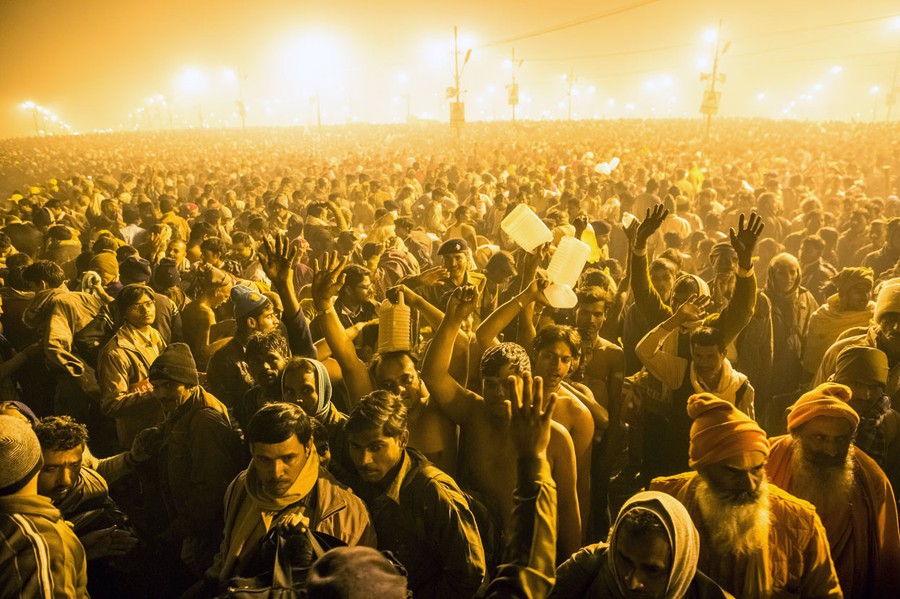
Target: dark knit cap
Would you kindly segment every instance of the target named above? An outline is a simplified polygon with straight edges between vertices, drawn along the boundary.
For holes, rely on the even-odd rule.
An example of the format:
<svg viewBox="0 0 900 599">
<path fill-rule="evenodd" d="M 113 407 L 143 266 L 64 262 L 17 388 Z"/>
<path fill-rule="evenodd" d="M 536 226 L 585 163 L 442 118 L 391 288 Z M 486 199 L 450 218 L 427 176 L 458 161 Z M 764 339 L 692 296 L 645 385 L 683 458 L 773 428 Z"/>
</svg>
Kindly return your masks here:
<svg viewBox="0 0 900 599">
<path fill-rule="evenodd" d="M 150 280 L 152 272 L 151 266 L 148 260 L 135 256 L 130 256 L 120 263 L 119 268 L 120 281 L 124 284 L 137 283 L 146 283 Z"/>
<path fill-rule="evenodd" d="M 199 385 L 199 379 L 196 364 L 188 345 L 184 343 L 173 343 L 167 347 L 153 363 L 150 368 L 148 378 L 151 383 L 156 380 L 167 380 L 183 384 L 190 387 Z"/>
<path fill-rule="evenodd" d="M 307 580 L 307 591 L 310 599 L 366 599 L 374 597 L 381 599 L 405 599 L 407 595 L 407 580 L 384 555 L 372 548 L 360 546 L 335 548 L 327 552 L 312 565 Z"/>
<path fill-rule="evenodd" d="M 33 477 L 43 464 L 41 447 L 35 433 L 30 425 L 15 417 L 0 415 L 0 496 L 12 494 L 24 487 Z"/>
<path fill-rule="evenodd" d="M 181 280 L 181 274 L 175 260 L 171 258 L 163 258 L 157 265 L 153 277 L 153 286 L 158 290 L 165 290 L 180 284 Z"/>
</svg>

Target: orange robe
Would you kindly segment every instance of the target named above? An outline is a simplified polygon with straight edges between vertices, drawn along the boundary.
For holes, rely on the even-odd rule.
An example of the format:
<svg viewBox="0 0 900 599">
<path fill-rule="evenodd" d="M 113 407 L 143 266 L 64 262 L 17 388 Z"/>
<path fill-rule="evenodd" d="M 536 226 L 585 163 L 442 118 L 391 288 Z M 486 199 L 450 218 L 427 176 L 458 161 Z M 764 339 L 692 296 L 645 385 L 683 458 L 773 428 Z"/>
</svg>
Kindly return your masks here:
<svg viewBox="0 0 900 599">
<path fill-rule="evenodd" d="M 889 597 L 900 591 L 900 530 L 894 494 L 886 476 L 876 462 L 856 447 L 853 454 L 856 467 L 849 509 L 819 514 L 826 531 L 840 584 L 847 598 Z M 770 482 L 792 493 L 792 460 L 794 441 L 790 434 L 772 439 L 767 471 Z"/>
<path fill-rule="evenodd" d="M 831 557 L 826 533 L 812 505 L 791 495 L 772 484 L 768 484 L 770 511 L 769 544 L 760 557 L 729 554 L 717 554 L 707 541 L 708 535 L 696 496 L 696 490 L 700 479 L 695 471 L 654 479 L 649 489 L 665 492 L 675 497 L 686 507 L 699 531 L 701 540 L 698 569 L 735 597 L 780 599 L 792 597 L 815 598 L 839 598 L 843 597 Z"/>
</svg>

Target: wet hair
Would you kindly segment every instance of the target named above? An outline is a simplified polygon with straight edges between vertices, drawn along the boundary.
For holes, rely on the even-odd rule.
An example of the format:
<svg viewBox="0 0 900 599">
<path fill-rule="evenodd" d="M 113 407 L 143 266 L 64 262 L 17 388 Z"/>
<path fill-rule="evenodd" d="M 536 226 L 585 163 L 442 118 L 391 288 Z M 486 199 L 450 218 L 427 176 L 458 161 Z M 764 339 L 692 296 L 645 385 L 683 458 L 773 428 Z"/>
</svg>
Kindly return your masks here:
<svg viewBox="0 0 900 599">
<path fill-rule="evenodd" d="M 80 446 L 86 446 L 89 437 L 87 427 L 76 421 L 70 416 L 63 415 L 59 416 L 50 416 L 40 419 L 33 428 L 43 451 L 68 451 Z"/>
<path fill-rule="evenodd" d="M 515 373 L 520 376 L 531 372 L 531 364 L 528 354 L 522 346 L 516 343 L 508 342 L 504 342 L 490 348 L 483 353 L 480 363 L 480 372 L 482 377 L 488 377 L 497 376 L 500 370 L 504 366 L 509 365 Z"/>
<path fill-rule="evenodd" d="M 245 355 L 248 361 L 251 359 L 260 358 L 272 351 L 278 352 L 285 358 L 290 358 L 290 351 L 287 342 L 282 334 L 278 330 L 265 333 L 254 333 L 248 340 L 245 351 Z"/>
<path fill-rule="evenodd" d="M 348 289 L 360 283 L 365 277 L 370 275 L 369 271 L 365 268 L 359 265 L 351 264 L 346 267 L 344 271 L 346 277 L 342 289 Z"/>
<path fill-rule="evenodd" d="M 626 530 L 631 537 L 645 538 L 651 535 L 661 535 L 664 539 L 668 540 L 669 536 L 663 523 L 657 515 L 648 509 L 631 509 L 624 513 L 615 526 L 616 533 L 620 535 Z"/>
<path fill-rule="evenodd" d="M 388 391 L 382 390 L 376 390 L 363 397 L 357 405 L 352 409 L 344 426 L 344 431 L 349 434 L 380 427 L 384 436 L 395 438 L 400 436 L 407 428 L 407 408 L 400 397 Z"/>
<path fill-rule="evenodd" d="M 573 356 L 577 357 L 581 351 L 581 337 L 577 330 L 572 327 L 564 325 L 551 325 L 540 330 L 533 339 L 533 351 L 535 355 L 543 348 L 555 342 L 563 342 L 569 346 Z"/>
<path fill-rule="evenodd" d="M 404 356 L 410 359 L 414 365 L 418 365 L 418 358 L 413 352 L 405 350 L 399 350 L 383 353 L 379 353 L 373 356 L 368 365 L 368 371 L 373 384 L 377 379 L 377 372 L 379 367 L 387 361 L 394 360 L 400 360 Z"/>
<path fill-rule="evenodd" d="M 609 291 L 599 286 L 587 286 L 576 289 L 576 293 L 578 305 L 589 304 L 600 302 L 604 302 L 604 304 L 609 305 L 612 301 L 612 296 Z"/>
<path fill-rule="evenodd" d="M 705 347 L 716 346 L 720 353 L 726 352 L 726 344 L 724 338 L 720 329 L 711 327 L 704 326 L 695 330 L 690 337 L 690 343 L 691 347 L 698 346 Z"/>
<path fill-rule="evenodd" d="M 250 419 L 245 434 L 247 442 L 251 444 L 256 443 L 275 444 L 285 442 L 295 435 L 301 444 L 307 445 L 312 435 L 312 425 L 311 418 L 305 413 L 301 407 L 290 403 L 278 402 L 268 404 L 259 409 Z"/>
<path fill-rule="evenodd" d="M 213 237 L 204 240 L 201 242 L 200 247 L 201 251 L 208 251 L 223 256 L 227 253 L 227 245 L 221 238 Z"/>
<path fill-rule="evenodd" d="M 45 282 L 49 288 L 56 288 L 63 284 L 66 278 L 63 270 L 59 265 L 52 261 L 48 260 L 39 260 L 27 266 L 22 273 L 22 277 L 25 282 L 36 283 Z"/>
<path fill-rule="evenodd" d="M 651 272 L 659 270 L 667 270 L 674 277 L 677 273 L 679 269 L 678 265 L 666 258 L 658 257 L 651 262 L 649 271 Z"/>
</svg>

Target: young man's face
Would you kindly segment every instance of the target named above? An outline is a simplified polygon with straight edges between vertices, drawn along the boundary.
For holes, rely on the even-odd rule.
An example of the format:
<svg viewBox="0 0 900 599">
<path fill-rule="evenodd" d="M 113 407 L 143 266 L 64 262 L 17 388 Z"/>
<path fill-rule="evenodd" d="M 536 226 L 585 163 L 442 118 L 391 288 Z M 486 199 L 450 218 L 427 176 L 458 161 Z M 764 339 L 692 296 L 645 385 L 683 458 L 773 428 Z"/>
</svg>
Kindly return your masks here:
<svg viewBox="0 0 900 599">
<path fill-rule="evenodd" d="M 442 256 L 442 265 L 448 271 L 450 279 L 457 280 L 464 276 L 467 265 L 466 253 L 455 253 Z"/>
<path fill-rule="evenodd" d="M 539 376 L 543 378 L 546 390 L 556 390 L 572 369 L 574 364 L 574 357 L 572 349 L 568 344 L 562 341 L 556 341 L 539 349 L 535 355 L 533 367 L 535 376 Z"/>
<path fill-rule="evenodd" d="M 155 321 L 156 313 L 156 307 L 155 300 L 146 293 L 135 303 L 128 306 L 124 309 L 124 319 L 130 325 L 137 328 L 141 328 L 151 325 Z"/>
<path fill-rule="evenodd" d="M 60 451 L 53 451 L 47 450 L 43 451 L 44 464 L 38 476 L 38 492 L 56 502 L 60 501 L 66 497 L 80 478 L 84 447 L 82 444 L 72 449 Z"/>
<path fill-rule="evenodd" d="M 274 498 L 282 497 L 287 493 L 298 477 L 309 458 L 310 452 L 314 451 L 312 440 L 305 444 L 301 443 L 295 434 L 283 442 L 271 444 L 263 443 L 251 443 L 251 464 L 255 470 L 266 494 Z"/>
<path fill-rule="evenodd" d="M 163 406 L 166 412 L 170 412 L 181 404 L 187 394 L 187 387 L 183 384 L 169 380 L 157 380 L 151 381 L 154 396 Z"/>
<path fill-rule="evenodd" d="M 489 376 L 482 376 L 482 393 L 486 408 L 491 414 L 500 417 L 508 415 L 508 409 L 505 402 L 510 400 L 507 380 L 509 376 L 518 375 L 510 364 L 504 364 L 495 375 Z"/>
<path fill-rule="evenodd" d="M 576 307 L 576 326 L 582 336 L 586 340 L 593 340 L 605 323 L 606 315 L 606 303 L 603 301 L 580 304 Z"/>
<path fill-rule="evenodd" d="M 186 256 L 186 244 L 182 241 L 174 241 L 169 243 L 166 253 L 166 257 L 173 259 L 179 266 Z"/>
<path fill-rule="evenodd" d="M 279 351 L 275 350 L 270 350 L 261 356 L 253 355 L 248 360 L 248 365 L 251 375 L 256 383 L 264 387 L 270 388 L 278 383 L 285 365 L 285 359 Z"/>
<path fill-rule="evenodd" d="M 313 416 L 316 412 L 319 399 L 315 373 L 310 370 L 297 367 L 299 368 L 292 368 L 284 373 L 282 384 L 282 395 L 285 402 L 296 404 L 302 408 L 308 415 Z"/>
<path fill-rule="evenodd" d="M 378 389 L 385 390 L 400 396 L 408 409 L 418 404 L 422 395 L 422 387 L 421 380 L 412 359 L 403 353 L 396 356 L 390 356 L 382 360 L 375 372 L 375 383 Z"/>
<path fill-rule="evenodd" d="M 672 551 L 668 540 L 662 533 L 650 532 L 636 535 L 626 528 L 617 534 L 615 559 L 617 575 L 626 597 L 644 597 L 658 599 L 665 597 L 672 566 Z"/>
<path fill-rule="evenodd" d="M 270 302 L 259 316 L 251 321 L 253 332 L 264 333 L 268 333 L 274 330 L 278 325 L 279 319 L 273 305 Z"/>
<path fill-rule="evenodd" d="M 383 426 L 367 428 L 361 431 L 347 434 L 349 454 L 361 478 L 370 483 L 376 483 L 382 480 L 400 461 L 408 441 L 408 431 L 403 431 L 399 437 L 384 436 Z"/>
<path fill-rule="evenodd" d="M 692 361 L 694 369 L 700 376 L 708 380 L 713 379 L 721 373 L 726 353 L 720 351 L 716 345 L 707 346 L 691 344 L 691 349 Z"/>
</svg>

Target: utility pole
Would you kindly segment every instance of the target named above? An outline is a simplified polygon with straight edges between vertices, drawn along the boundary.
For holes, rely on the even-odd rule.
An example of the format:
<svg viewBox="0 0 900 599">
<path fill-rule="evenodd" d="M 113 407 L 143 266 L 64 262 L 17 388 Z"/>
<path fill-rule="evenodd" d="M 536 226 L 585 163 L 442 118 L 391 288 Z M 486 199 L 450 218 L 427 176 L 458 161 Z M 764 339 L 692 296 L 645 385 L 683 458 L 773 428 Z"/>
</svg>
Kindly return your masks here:
<svg viewBox="0 0 900 599">
<path fill-rule="evenodd" d="M 511 69 L 511 83 L 508 87 L 508 102 L 512 110 L 512 122 L 516 123 L 516 107 L 519 101 L 519 92 L 518 85 L 516 82 L 516 72 L 519 65 L 516 60 L 515 51 L 515 47 L 512 48 Z"/>
<path fill-rule="evenodd" d="M 892 109 L 897 98 L 897 94 L 900 89 L 897 84 L 898 74 L 898 69 L 900 69 L 900 49 L 898 49 L 897 57 L 895 61 L 895 65 L 890 89 L 888 90 L 887 99 L 887 105 L 886 122 L 890 122 L 892 115 Z"/>
<path fill-rule="evenodd" d="M 725 54 L 730 46 L 730 41 L 720 46 L 721 42 L 721 36 L 722 22 L 720 18 L 716 38 L 716 44 L 711 74 L 701 74 L 701 81 L 710 80 L 710 85 L 708 89 L 705 93 L 701 107 L 701 113 L 706 115 L 706 131 L 705 135 L 707 140 L 709 139 L 711 124 L 711 117 L 717 114 L 719 108 L 721 92 L 716 92 L 716 83 L 724 83 L 726 79 L 725 74 L 718 74 L 718 63 L 720 56 Z"/>
<path fill-rule="evenodd" d="M 572 120 L 572 101 L 574 81 L 574 67 L 572 66 L 568 75 L 568 88 L 567 92 L 568 100 L 568 111 L 567 120 L 570 121 Z"/>
<path fill-rule="evenodd" d="M 450 106 L 450 125 L 456 127 L 458 137 L 465 122 L 465 116 L 464 105 L 461 101 L 461 77 L 462 73 L 471 56 L 472 49 L 468 49 L 466 53 L 461 68 L 459 62 L 458 27 L 454 25 L 454 86 L 446 90 L 446 99 L 454 98 Z"/>
</svg>

